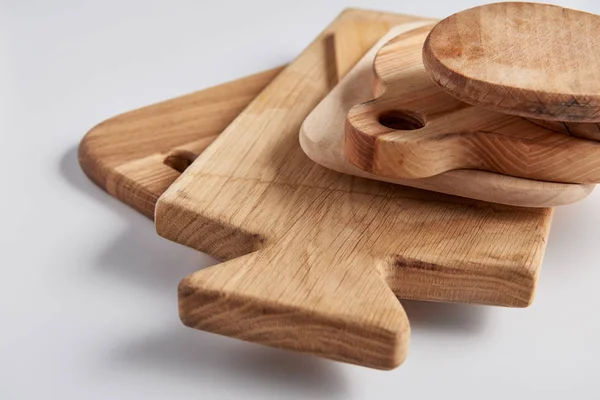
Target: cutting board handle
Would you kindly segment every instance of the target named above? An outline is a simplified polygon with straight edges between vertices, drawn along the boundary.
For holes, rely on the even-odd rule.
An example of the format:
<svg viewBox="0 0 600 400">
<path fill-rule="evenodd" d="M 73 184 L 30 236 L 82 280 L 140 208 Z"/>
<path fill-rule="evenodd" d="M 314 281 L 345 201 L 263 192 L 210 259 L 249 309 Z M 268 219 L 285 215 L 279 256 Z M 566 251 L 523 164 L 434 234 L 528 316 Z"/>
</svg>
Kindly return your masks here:
<svg viewBox="0 0 600 400">
<path fill-rule="evenodd" d="M 196 272 L 182 280 L 178 289 L 180 319 L 186 326 L 271 346 L 305 352 L 331 359 L 381 369 L 396 368 L 406 356 L 410 331 L 408 319 L 400 303 L 379 272 L 367 264 L 358 266 L 354 263 L 329 263 L 330 255 L 320 254 L 321 259 L 307 257 L 306 246 L 292 245 L 283 247 L 272 245 L 266 248 Z"/>
</svg>

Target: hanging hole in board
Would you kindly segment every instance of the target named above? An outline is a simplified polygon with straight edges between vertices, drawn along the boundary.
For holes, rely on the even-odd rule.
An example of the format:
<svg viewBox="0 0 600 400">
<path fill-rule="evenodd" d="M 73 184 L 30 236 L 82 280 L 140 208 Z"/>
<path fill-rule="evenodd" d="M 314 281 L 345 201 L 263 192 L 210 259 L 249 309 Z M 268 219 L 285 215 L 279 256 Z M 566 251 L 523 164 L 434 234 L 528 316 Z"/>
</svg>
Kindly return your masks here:
<svg viewBox="0 0 600 400">
<path fill-rule="evenodd" d="M 196 157 L 196 155 L 188 151 L 182 150 L 175 150 L 166 157 L 163 163 L 168 166 L 182 173 L 192 164 Z"/>
<path fill-rule="evenodd" d="M 423 128 L 425 125 L 425 119 L 417 113 L 403 110 L 389 110 L 381 113 L 378 118 L 379 124 L 395 130 L 415 130 Z"/>
</svg>

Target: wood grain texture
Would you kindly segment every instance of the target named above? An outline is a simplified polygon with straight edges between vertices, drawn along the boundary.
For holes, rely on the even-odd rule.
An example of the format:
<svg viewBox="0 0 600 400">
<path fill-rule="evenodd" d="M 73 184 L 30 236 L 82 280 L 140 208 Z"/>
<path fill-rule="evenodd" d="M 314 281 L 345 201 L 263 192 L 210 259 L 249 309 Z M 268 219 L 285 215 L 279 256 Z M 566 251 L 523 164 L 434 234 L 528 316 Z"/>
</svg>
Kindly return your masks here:
<svg viewBox="0 0 600 400">
<path fill-rule="evenodd" d="M 588 140 L 600 141 L 600 123 L 589 123 L 573 122 L 551 121 L 536 119 L 532 118 L 528 118 L 530 121 L 555 131 L 561 133 Z"/>
<path fill-rule="evenodd" d="M 465 102 L 500 112 L 545 120 L 579 122 L 600 122 L 600 73 L 597 68 L 600 61 L 600 16 L 553 5 L 515 2 L 490 4 L 462 11 L 443 20 L 432 30 L 423 48 L 423 62 L 430 75 L 438 85 L 453 96 Z"/>
<path fill-rule="evenodd" d="M 159 199 L 156 209 L 156 228 L 159 235 L 220 258 L 224 263 L 193 273 L 179 284 L 179 307 L 181 320 L 188 326 L 251 341 L 381 369 L 393 368 L 406 357 L 410 326 L 396 296 L 423 300 L 469 302 L 523 307 L 531 303 L 553 211 L 549 209 L 515 208 L 473 201 L 341 174 L 310 161 L 297 142 L 301 123 L 331 88 L 331 78 L 338 68 L 326 54 L 332 34 L 368 26 L 360 35 L 362 51 L 348 57 L 348 65 L 353 64 L 393 25 L 416 20 L 410 17 L 350 9 L 339 16 L 294 62 L 287 67 L 229 126 Z M 345 35 L 333 40 L 348 39 Z"/>
<path fill-rule="evenodd" d="M 300 134 L 300 143 L 306 154 L 314 161 L 326 167 L 343 173 L 470 198 L 510 205 L 533 207 L 548 207 L 568 204 L 582 199 L 592 191 L 594 185 L 580 185 L 556 183 L 530 180 L 482 171 L 468 170 L 449 171 L 433 177 L 421 179 L 400 179 L 371 174 L 353 165 L 347 160 L 344 150 L 345 140 L 344 135 L 346 118 L 350 109 L 357 104 L 369 101 L 372 97 L 370 82 L 376 81 L 373 71 L 373 62 L 376 52 L 389 40 L 407 30 L 406 25 L 393 29 L 380 40 L 357 64 L 311 113 L 304 122 Z M 411 30 L 405 34 L 409 37 L 420 32 Z"/>
<path fill-rule="evenodd" d="M 89 178 L 104 190 L 148 217 L 153 218 L 155 205 L 159 197 L 176 179 L 180 174 L 272 80 L 284 67 L 279 67 L 231 82 L 152 105 L 114 117 L 101 123 L 88 132 L 81 141 L 78 154 L 80 165 Z"/>
<path fill-rule="evenodd" d="M 557 133 L 523 118 L 472 106 L 448 94 L 433 83 L 424 68 L 421 59 L 421 48 L 428 34 L 427 28 L 417 33 L 410 33 L 397 37 L 382 47 L 374 61 L 376 75 L 380 82 L 376 86 L 375 100 L 358 105 L 349 111 L 346 135 L 346 156 L 351 163 L 370 173 L 393 178 L 410 179 L 431 177 L 453 169 L 482 170 L 516 177 L 553 182 L 592 184 L 600 181 L 600 143 Z M 391 123 L 384 121 L 392 117 Z"/>
</svg>

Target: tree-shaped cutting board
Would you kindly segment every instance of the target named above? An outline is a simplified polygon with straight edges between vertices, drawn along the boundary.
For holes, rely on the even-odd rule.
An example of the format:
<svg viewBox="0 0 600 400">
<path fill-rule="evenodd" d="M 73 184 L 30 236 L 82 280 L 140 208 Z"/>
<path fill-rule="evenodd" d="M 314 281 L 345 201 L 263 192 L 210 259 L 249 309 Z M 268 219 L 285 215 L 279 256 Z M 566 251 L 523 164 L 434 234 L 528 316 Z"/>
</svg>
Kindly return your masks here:
<svg viewBox="0 0 600 400">
<path fill-rule="evenodd" d="M 517 208 L 480 202 L 341 174 L 312 162 L 299 147 L 298 134 L 303 120 L 328 92 L 337 70 L 335 57 L 325 57 L 337 35 L 351 36 L 360 31 L 359 40 L 343 42 L 355 46 L 355 63 L 391 26 L 412 20 L 408 17 L 356 10 L 345 11 L 239 115 L 158 200 L 155 217 L 158 234 L 217 257 L 225 262 L 184 277 L 179 287 L 179 308 L 182 321 L 188 326 L 246 340 L 381 369 L 394 368 L 406 357 L 410 325 L 397 297 L 437 301 L 451 301 L 523 307 L 530 303 L 541 263 L 552 214 L 550 209 Z"/>
</svg>

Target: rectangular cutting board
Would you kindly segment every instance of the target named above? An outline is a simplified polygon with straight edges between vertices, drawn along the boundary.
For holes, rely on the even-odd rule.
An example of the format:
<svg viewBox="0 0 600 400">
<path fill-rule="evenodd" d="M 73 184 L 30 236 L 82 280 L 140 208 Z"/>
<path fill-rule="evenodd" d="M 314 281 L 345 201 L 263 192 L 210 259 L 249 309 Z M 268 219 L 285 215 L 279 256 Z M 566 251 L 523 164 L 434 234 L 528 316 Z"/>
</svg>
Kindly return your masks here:
<svg viewBox="0 0 600 400">
<path fill-rule="evenodd" d="M 179 305 L 181 320 L 189 326 L 242 339 L 377 368 L 392 368 L 402 361 L 406 353 L 409 327 L 397 297 L 436 301 L 453 301 L 521 307 L 530 304 L 539 272 L 552 214 L 551 209 L 529 209 L 489 204 L 345 175 L 327 169 L 310 161 L 299 146 L 298 135 L 303 120 L 347 70 L 392 26 L 417 19 L 390 14 L 350 9 L 339 16 L 294 62 L 279 74 L 165 192 L 158 201 L 155 214 L 157 231 L 162 236 L 215 256 L 225 262 L 190 275 L 179 284 Z"/>
</svg>

